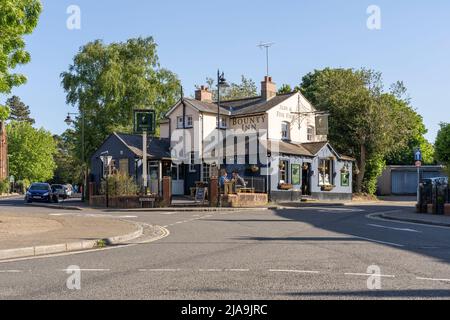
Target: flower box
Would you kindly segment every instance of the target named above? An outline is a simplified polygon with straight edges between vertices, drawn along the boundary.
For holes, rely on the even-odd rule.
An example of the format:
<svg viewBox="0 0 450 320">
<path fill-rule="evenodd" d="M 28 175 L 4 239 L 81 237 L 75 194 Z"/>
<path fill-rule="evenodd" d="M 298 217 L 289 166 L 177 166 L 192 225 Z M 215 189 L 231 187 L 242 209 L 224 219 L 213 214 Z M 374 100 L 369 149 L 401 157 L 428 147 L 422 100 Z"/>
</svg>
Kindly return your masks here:
<svg viewBox="0 0 450 320">
<path fill-rule="evenodd" d="M 331 191 L 336 187 L 333 185 L 325 185 L 321 186 L 321 191 L 327 191 L 327 192 Z"/>
<path fill-rule="evenodd" d="M 281 190 L 289 190 L 293 189 L 293 185 L 292 184 L 282 183 L 283 184 L 279 184 L 278 188 Z"/>
</svg>

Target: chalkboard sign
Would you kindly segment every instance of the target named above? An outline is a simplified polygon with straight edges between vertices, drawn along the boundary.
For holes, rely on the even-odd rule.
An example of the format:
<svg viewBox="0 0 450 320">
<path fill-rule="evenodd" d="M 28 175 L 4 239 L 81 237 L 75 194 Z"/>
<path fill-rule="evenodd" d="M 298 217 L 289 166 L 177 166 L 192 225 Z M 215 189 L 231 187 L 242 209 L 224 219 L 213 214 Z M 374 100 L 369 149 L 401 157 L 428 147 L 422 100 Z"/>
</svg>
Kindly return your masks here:
<svg viewBox="0 0 450 320">
<path fill-rule="evenodd" d="M 196 189 L 196 193 L 195 200 L 197 202 L 203 202 L 205 201 L 206 193 L 207 188 L 201 188 L 197 187 Z"/>
</svg>

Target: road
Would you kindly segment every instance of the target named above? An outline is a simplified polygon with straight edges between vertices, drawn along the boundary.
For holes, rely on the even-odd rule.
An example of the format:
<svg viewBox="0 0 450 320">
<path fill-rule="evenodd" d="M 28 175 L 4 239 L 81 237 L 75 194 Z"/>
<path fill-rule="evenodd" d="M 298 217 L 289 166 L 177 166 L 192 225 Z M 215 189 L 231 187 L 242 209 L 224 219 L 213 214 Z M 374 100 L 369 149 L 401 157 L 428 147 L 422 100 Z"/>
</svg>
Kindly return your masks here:
<svg viewBox="0 0 450 320">
<path fill-rule="evenodd" d="M 212 213 L 204 212 L 128 212 L 125 219 L 163 226 L 171 233 L 157 242 L 112 248 L 79 254 L 69 254 L 0 263 L 0 299 L 373 299 L 397 299 L 450 298 L 450 229 L 446 228 L 372 219 L 369 214 L 405 209 L 398 206 L 361 205 L 357 206 L 304 207 L 294 209 Z M 20 200 L 1 200 L 0 210 L 36 212 L 45 212 L 50 209 L 24 207 Z M 81 267 L 81 290 L 69 290 L 66 285 L 68 266 Z M 104 214 L 124 218 L 124 213 L 91 211 L 73 212 L 50 210 L 48 214 Z M 373 270 L 381 272 L 369 280 L 369 275 Z"/>
</svg>

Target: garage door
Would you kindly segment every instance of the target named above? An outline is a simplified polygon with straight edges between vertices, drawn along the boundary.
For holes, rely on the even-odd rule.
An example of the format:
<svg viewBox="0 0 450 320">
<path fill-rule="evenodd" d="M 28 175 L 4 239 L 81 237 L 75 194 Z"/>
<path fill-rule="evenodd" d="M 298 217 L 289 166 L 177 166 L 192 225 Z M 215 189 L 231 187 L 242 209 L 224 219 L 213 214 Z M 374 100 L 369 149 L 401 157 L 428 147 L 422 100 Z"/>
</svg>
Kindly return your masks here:
<svg viewBox="0 0 450 320">
<path fill-rule="evenodd" d="M 409 171 L 393 171 L 392 174 L 392 193 L 397 195 L 401 195 L 416 194 L 417 192 L 417 172 Z"/>
</svg>

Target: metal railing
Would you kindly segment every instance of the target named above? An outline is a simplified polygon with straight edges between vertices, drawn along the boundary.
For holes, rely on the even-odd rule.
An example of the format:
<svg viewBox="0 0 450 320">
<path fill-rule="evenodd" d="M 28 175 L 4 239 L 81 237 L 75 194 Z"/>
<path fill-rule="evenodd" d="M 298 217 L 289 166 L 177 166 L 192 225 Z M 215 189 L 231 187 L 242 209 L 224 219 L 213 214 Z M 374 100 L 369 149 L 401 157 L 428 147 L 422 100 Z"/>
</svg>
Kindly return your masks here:
<svg viewBox="0 0 450 320">
<path fill-rule="evenodd" d="M 243 177 L 243 178 L 247 185 L 245 186 L 248 188 L 254 188 L 256 193 L 265 193 L 267 192 L 266 185 L 266 178 L 260 177 Z"/>
</svg>

